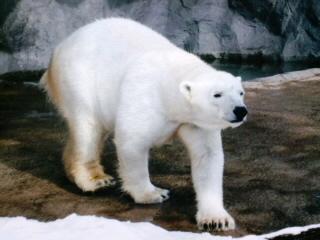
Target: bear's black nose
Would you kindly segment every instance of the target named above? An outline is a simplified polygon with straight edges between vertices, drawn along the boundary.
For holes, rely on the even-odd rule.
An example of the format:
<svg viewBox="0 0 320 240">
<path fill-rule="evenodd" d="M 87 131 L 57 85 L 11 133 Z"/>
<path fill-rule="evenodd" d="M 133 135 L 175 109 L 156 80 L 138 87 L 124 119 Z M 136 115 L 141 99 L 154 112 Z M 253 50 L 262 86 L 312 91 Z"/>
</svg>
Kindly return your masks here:
<svg viewBox="0 0 320 240">
<path fill-rule="evenodd" d="M 246 108 L 247 107 L 242 107 L 242 106 L 240 107 L 238 106 L 234 108 L 233 113 L 234 113 L 236 117 L 236 121 L 242 121 L 245 116 L 246 116 L 248 112 Z"/>
</svg>

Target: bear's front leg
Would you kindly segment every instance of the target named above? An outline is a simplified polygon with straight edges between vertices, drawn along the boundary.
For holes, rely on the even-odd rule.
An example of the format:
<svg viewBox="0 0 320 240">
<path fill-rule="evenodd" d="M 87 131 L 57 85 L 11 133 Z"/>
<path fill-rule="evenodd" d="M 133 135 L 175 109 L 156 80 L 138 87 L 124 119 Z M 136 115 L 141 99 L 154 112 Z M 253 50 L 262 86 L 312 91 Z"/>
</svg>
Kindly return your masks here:
<svg viewBox="0 0 320 240">
<path fill-rule="evenodd" d="M 148 164 L 148 156 L 149 148 L 146 148 L 144 144 L 129 137 L 128 138 L 132 140 L 127 141 L 116 139 L 116 143 L 118 156 L 119 160 L 119 174 L 122 180 L 122 187 L 125 192 L 129 193 L 136 203 L 146 204 L 161 203 L 169 198 L 169 192 L 168 190 L 156 187 L 152 184 L 149 177 Z"/>
<path fill-rule="evenodd" d="M 187 125 L 180 128 L 179 135 L 188 148 L 191 159 L 193 184 L 196 192 L 198 210 L 196 216 L 197 224 L 201 230 L 231 230 L 235 228 L 235 224 L 234 220 L 224 208 L 223 199 L 223 176 L 224 158 L 220 130 L 206 130 L 193 126 Z"/>
</svg>

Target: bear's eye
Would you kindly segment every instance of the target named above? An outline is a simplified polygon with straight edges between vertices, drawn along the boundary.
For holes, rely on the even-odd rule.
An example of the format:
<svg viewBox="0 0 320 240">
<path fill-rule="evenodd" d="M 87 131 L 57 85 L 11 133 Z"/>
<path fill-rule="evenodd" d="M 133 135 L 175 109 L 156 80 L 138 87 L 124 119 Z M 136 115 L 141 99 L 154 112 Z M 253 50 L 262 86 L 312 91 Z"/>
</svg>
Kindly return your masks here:
<svg viewBox="0 0 320 240">
<path fill-rule="evenodd" d="M 240 96 L 243 96 L 245 94 L 242 92 L 240 92 Z"/>
<path fill-rule="evenodd" d="M 215 94 L 214 95 L 215 98 L 219 98 L 223 95 L 221 93 L 217 93 Z"/>
</svg>

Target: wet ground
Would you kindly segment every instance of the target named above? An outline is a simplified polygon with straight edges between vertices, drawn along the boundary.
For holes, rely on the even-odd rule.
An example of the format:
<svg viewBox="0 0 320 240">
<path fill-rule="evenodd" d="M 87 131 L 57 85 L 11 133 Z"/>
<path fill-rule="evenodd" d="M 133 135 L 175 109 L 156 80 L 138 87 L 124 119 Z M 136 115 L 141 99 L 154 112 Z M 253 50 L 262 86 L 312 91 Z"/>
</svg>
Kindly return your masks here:
<svg viewBox="0 0 320 240">
<path fill-rule="evenodd" d="M 55 113 L 43 94 L 33 86 L 11 81 L 1 81 L 0 89 L 0 216 L 25 216 L 46 221 L 64 217 L 72 213 L 98 215 L 133 221 L 149 221 L 171 230 L 197 231 L 194 218 L 196 212 L 194 194 L 190 177 L 190 164 L 184 147 L 178 142 L 152 150 L 150 169 L 153 182 L 157 185 L 171 189 L 171 197 L 166 203 L 155 205 L 137 205 L 125 194 L 121 192 L 119 186 L 93 194 L 84 194 L 65 178 L 61 161 L 61 153 L 66 137 L 66 129 L 62 121 Z M 235 236 L 251 233 L 264 233 L 290 226 L 305 225 L 320 222 L 320 88 L 320 81 L 286 83 L 281 89 L 271 89 L 247 90 L 247 102 L 250 112 L 249 121 L 239 128 L 225 131 L 223 135 L 226 161 L 224 182 L 225 202 L 227 208 L 236 220 L 238 226 L 236 231 L 227 233 Z M 110 172 L 115 176 L 117 164 L 114 146 L 108 140 L 102 162 Z"/>
</svg>

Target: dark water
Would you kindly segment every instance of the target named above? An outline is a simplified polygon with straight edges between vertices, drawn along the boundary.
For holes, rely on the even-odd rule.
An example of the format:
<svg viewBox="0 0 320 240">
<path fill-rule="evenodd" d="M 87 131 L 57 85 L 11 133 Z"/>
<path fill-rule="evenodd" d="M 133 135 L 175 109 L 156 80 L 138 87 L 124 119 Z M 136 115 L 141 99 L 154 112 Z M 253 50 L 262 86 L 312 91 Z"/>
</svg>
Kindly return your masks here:
<svg viewBox="0 0 320 240">
<path fill-rule="evenodd" d="M 227 63 L 216 61 L 210 64 L 217 69 L 226 71 L 231 73 L 237 76 L 241 76 L 243 80 L 247 81 L 251 81 L 257 78 L 263 77 L 270 76 L 286 72 L 302 70 L 310 68 L 320 67 L 320 63 L 302 63 L 298 62 L 271 64 L 266 64 L 268 63 L 258 65 L 254 64 Z"/>
</svg>

